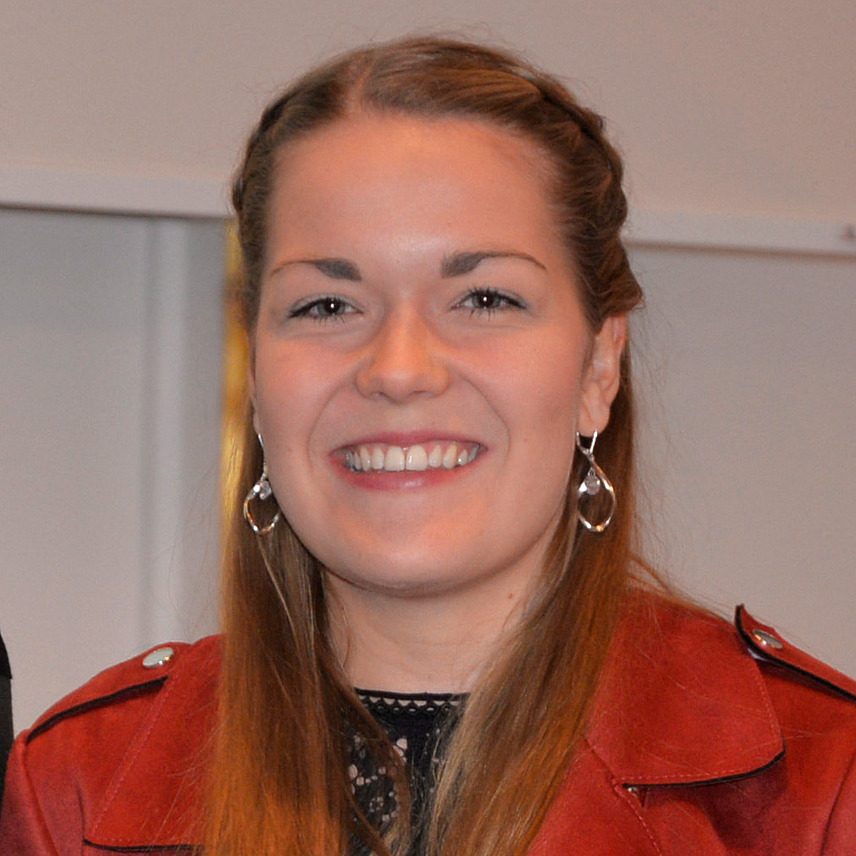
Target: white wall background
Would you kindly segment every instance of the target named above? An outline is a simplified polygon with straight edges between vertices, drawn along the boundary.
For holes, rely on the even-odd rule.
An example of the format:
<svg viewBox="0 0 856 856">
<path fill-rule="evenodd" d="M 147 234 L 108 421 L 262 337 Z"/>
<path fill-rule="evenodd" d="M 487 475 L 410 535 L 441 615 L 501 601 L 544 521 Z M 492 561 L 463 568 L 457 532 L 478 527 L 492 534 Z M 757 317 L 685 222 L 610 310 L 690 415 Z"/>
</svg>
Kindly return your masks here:
<svg viewBox="0 0 856 856">
<path fill-rule="evenodd" d="M 220 298 L 223 275 L 222 224 L 207 222 L 0 210 L 0 580 L 0 626 L 13 662 L 15 725 L 27 725 L 44 707 L 112 661 L 129 656 L 161 639 L 196 637 L 212 626 L 218 527 L 217 487 L 222 333 Z"/>
<path fill-rule="evenodd" d="M 474 0 L 466 10 L 449 0 L 426 4 L 388 0 L 215 3 L 205 0 L 35 0 L 28 4 L 0 0 L 0 474 L 0 624 L 13 656 L 16 727 L 102 666 L 167 636 L 197 636 L 211 625 L 211 582 L 215 562 L 221 269 L 220 218 L 226 209 L 224 188 L 243 137 L 263 103 L 289 76 L 332 51 L 417 29 L 439 29 L 513 45 L 564 76 L 607 116 L 629 164 L 636 262 L 649 293 L 649 311 L 636 330 L 644 357 L 650 510 L 666 547 L 651 550 L 689 586 L 726 606 L 741 598 L 825 658 L 856 673 L 853 621 L 856 498 L 854 494 L 856 242 L 848 228 L 856 221 L 856 90 L 851 83 L 856 50 L 856 6 L 849 0 L 723 0 L 719 2 L 534 0 Z"/>
<path fill-rule="evenodd" d="M 643 439 L 643 481 L 649 493 L 643 509 L 649 535 L 647 554 L 690 592 L 727 614 L 737 602 L 744 602 L 756 616 L 774 622 L 788 637 L 845 671 L 856 674 L 856 429 L 856 263 L 853 259 L 638 247 L 633 254 L 634 267 L 647 293 L 648 307 L 636 324 L 636 366 L 641 384 Z"/>
<path fill-rule="evenodd" d="M 49 203 L 212 213 L 224 211 L 223 181 L 259 108 L 285 80 L 317 59 L 360 42 L 418 30 L 441 30 L 513 44 L 567 79 L 608 117 L 627 155 L 635 206 L 639 213 L 716 214 L 826 222 L 839 226 L 854 220 L 856 112 L 852 63 L 856 50 L 856 5 L 850 0 L 653 0 L 644 4 L 633 0 L 473 0 L 464 7 L 456 0 L 314 0 L 248 0 L 239 4 L 206 0 L 32 0 L 0 0 L 0 202 Z"/>
</svg>

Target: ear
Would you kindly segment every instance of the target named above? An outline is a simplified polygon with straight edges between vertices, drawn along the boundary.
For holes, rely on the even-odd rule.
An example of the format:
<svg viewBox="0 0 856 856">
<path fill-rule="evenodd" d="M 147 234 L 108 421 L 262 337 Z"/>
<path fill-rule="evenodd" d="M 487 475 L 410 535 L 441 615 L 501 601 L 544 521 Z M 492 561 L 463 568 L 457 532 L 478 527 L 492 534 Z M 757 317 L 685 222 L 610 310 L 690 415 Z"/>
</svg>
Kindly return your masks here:
<svg viewBox="0 0 856 856">
<path fill-rule="evenodd" d="M 616 315 L 607 318 L 593 340 L 589 362 L 583 374 L 581 399 L 578 426 L 579 433 L 585 436 L 591 436 L 594 431 L 602 432 L 608 424 L 611 406 L 620 386 L 621 358 L 627 339 L 627 320 L 625 315 Z"/>
</svg>

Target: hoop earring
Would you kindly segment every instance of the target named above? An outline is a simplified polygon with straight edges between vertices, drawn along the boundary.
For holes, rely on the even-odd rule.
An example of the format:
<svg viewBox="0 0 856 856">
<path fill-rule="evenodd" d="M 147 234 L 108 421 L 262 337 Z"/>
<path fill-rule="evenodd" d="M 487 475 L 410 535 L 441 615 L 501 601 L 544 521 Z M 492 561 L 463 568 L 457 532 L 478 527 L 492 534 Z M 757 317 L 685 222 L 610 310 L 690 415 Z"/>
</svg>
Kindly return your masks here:
<svg viewBox="0 0 856 856">
<path fill-rule="evenodd" d="M 595 460 L 594 453 L 598 432 L 594 431 L 588 445 L 584 445 L 578 431 L 576 435 L 576 447 L 589 463 L 589 467 L 577 490 L 577 515 L 579 522 L 589 531 L 599 534 L 605 531 L 612 521 L 617 505 L 615 490 L 610 480 Z M 584 498 L 597 496 L 604 489 L 609 501 L 608 512 L 603 520 L 599 522 L 594 522 L 585 515 L 580 508 L 580 501 Z"/>
<path fill-rule="evenodd" d="M 273 497 L 273 491 L 269 479 L 266 459 L 263 458 L 262 472 L 259 478 L 245 497 L 243 504 L 243 517 L 256 535 L 265 535 L 270 533 L 280 520 L 281 512 L 278 507 L 269 523 L 261 525 L 257 522 L 253 515 L 250 504 L 254 500 L 265 502 Z M 257 434 L 261 448 L 263 452 L 263 445 L 261 436 Z"/>
</svg>

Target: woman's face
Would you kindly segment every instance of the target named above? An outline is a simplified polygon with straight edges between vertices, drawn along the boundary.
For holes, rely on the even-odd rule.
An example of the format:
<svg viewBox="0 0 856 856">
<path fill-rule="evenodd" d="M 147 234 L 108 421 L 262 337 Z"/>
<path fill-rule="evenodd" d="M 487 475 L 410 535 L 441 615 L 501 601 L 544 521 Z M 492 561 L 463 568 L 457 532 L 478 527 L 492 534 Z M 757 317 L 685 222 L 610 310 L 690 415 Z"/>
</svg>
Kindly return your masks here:
<svg viewBox="0 0 856 856">
<path fill-rule="evenodd" d="M 571 261 L 562 247 L 545 197 L 536 148 L 510 135 L 474 121 L 386 116 L 360 116 L 339 122 L 291 146 L 280 155 L 269 213 L 269 240 L 252 355 L 251 392 L 277 501 L 303 543 L 343 586 L 396 598 L 485 590 L 514 601 L 535 579 L 563 507 L 576 436 L 605 428 L 616 385 L 624 322 L 614 318 L 593 338 L 581 312 Z"/>
</svg>

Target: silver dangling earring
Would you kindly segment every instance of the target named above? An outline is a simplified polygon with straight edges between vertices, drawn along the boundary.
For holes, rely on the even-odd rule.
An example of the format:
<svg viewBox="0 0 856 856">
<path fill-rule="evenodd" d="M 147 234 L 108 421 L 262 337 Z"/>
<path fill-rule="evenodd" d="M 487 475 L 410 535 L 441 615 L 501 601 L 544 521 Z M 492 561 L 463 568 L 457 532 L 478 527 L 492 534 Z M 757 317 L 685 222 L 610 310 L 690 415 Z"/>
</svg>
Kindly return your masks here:
<svg viewBox="0 0 856 856">
<path fill-rule="evenodd" d="M 263 457 L 262 473 L 245 498 L 243 505 L 243 514 L 244 518 L 253 531 L 259 535 L 265 535 L 271 532 L 280 520 L 281 512 L 278 507 L 269 523 L 261 525 L 255 520 L 250 505 L 253 500 L 264 502 L 273 497 L 273 491 L 269 479 L 266 459 Z M 261 435 L 257 435 L 264 455 L 264 449 Z"/>
<path fill-rule="evenodd" d="M 604 532 L 611 522 L 617 507 L 617 501 L 614 488 L 610 480 L 595 460 L 594 453 L 598 432 L 595 430 L 587 446 L 583 444 L 580 434 L 576 432 L 576 447 L 589 463 L 589 467 L 577 490 L 577 518 L 587 530 L 598 534 Z M 603 488 L 606 492 L 609 502 L 608 512 L 602 522 L 593 522 L 580 510 L 580 501 L 584 498 L 597 496 Z"/>
</svg>

